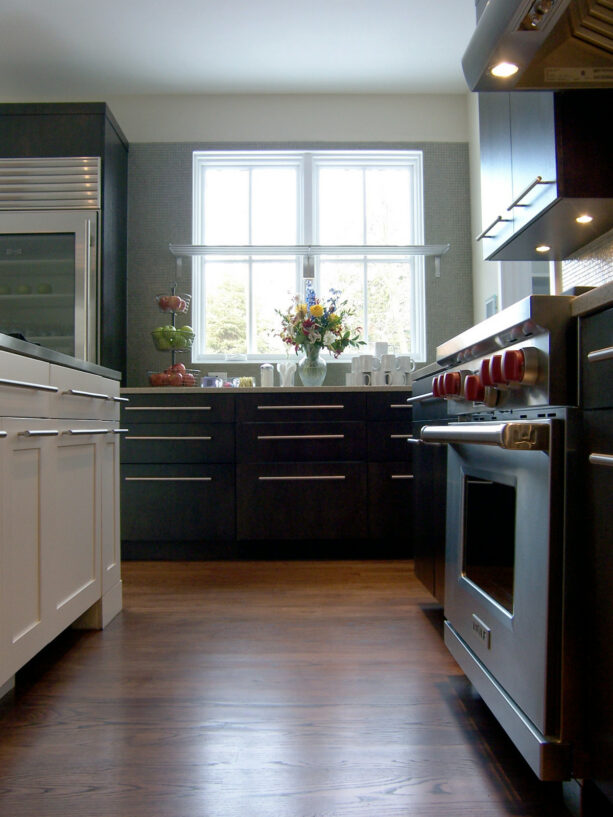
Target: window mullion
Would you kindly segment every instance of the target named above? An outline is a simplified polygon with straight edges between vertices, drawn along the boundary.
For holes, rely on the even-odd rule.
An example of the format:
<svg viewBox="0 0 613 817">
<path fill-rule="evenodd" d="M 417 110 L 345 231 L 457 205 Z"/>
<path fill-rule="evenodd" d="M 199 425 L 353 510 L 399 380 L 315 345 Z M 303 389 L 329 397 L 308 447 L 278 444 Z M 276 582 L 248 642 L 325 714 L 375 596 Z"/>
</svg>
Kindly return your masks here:
<svg viewBox="0 0 613 817">
<path fill-rule="evenodd" d="M 247 355 L 251 354 L 255 352 L 254 341 L 254 307 L 253 288 L 254 284 L 253 279 L 253 256 L 248 256 L 247 299 Z M 248 179 L 249 177 L 248 196 L 249 205 L 248 210 L 248 234 L 249 244 L 253 244 L 253 220 L 252 216 L 253 212 L 253 185 L 252 181 L 253 173 L 253 168 L 249 168 Z"/>
</svg>

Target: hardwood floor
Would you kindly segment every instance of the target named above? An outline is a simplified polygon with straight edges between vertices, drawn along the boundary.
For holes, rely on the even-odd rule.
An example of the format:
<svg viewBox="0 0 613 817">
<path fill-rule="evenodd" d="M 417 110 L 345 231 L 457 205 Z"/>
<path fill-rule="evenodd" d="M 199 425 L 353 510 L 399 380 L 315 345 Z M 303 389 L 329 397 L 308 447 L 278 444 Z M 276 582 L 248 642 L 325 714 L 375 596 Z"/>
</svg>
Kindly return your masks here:
<svg viewBox="0 0 613 817">
<path fill-rule="evenodd" d="M 559 817 L 566 814 L 555 786 L 539 784 L 472 689 L 442 644 L 440 610 L 414 577 L 410 561 L 288 562 L 132 562 L 123 564 L 125 610 L 102 632 L 67 631 L 19 674 L 17 688 L 0 703 L 0 816 L 11 817 L 324 817 Z"/>
</svg>

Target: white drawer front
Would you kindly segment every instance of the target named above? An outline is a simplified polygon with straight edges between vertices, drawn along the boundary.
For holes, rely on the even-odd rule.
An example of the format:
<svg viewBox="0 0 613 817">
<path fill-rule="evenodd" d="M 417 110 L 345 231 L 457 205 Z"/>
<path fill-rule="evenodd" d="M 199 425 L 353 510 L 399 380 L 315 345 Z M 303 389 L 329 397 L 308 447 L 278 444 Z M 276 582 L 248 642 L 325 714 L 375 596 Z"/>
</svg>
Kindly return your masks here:
<svg viewBox="0 0 613 817">
<path fill-rule="evenodd" d="M 90 373 L 51 364 L 50 371 L 51 383 L 59 388 L 55 399 L 54 416 L 69 418 L 87 418 L 105 420 L 114 420 L 119 418 L 119 403 L 117 399 L 119 395 L 119 382 Z"/>
<path fill-rule="evenodd" d="M 0 415 L 22 417 L 48 416 L 49 411 L 57 392 L 50 386 L 50 372 L 48 363 L 10 352 L 0 351 Z"/>
</svg>

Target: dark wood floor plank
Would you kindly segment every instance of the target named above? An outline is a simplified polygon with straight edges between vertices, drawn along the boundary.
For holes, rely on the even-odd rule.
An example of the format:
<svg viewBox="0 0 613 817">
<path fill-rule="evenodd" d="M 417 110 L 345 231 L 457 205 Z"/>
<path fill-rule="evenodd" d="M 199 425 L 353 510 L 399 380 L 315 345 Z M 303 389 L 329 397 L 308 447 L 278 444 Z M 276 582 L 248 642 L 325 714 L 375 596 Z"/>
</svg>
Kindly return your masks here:
<svg viewBox="0 0 613 817">
<path fill-rule="evenodd" d="M 103 633 L 67 631 L 19 674 L 17 689 L 0 704 L 0 817 L 224 817 L 563 817 L 557 787 L 539 784 L 466 680 L 442 643 L 440 610 L 415 579 L 410 561 L 291 562 L 150 563 L 130 562 L 124 565 L 125 610 Z"/>
</svg>

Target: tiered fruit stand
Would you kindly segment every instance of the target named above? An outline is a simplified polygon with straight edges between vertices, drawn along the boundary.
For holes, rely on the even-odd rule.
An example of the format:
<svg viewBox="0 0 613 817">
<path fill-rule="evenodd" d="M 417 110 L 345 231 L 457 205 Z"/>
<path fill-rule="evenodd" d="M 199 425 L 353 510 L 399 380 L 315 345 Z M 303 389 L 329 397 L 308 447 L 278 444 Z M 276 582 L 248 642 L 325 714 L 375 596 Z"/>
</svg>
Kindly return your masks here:
<svg viewBox="0 0 613 817">
<path fill-rule="evenodd" d="M 176 320 L 177 315 L 186 315 L 189 309 L 191 295 L 178 295 L 176 291 L 177 283 L 172 284 L 170 294 L 161 294 L 156 296 L 157 305 L 161 312 L 170 316 L 171 323 L 156 328 L 151 333 L 154 345 L 157 351 L 171 353 L 171 365 L 162 371 L 148 373 L 149 384 L 153 386 L 199 386 L 200 371 L 186 368 L 185 364 L 176 361 L 176 354 L 191 351 L 195 335 L 190 325 L 177 327 Z"/>
</svg>

